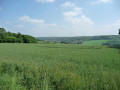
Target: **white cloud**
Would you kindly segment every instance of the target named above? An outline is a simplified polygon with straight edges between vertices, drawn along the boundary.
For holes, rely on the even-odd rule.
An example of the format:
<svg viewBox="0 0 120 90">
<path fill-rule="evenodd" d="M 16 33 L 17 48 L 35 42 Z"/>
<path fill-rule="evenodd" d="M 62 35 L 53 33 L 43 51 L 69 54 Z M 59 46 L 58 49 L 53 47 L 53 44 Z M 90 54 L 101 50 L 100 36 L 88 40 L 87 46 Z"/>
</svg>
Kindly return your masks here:
<svg viewBox="0 0 120 90">
<path fill-rule="evenodd" d="M 115 1 L 113 0 L 97 0 L 90 3 L 92 5 L 102 3 L 113 3 Z"/>
<path fill-rule="evenodd" d="M 20 24 L 20 25 L 15 26 L 18 28 L 23 28 L 24 26 Z"/>
<path fill-rule="evenodd" d="M 110 25 L 105 25 L 104 27 L 108 28 L 109 29 L 114 28 L 118 29 L 116 28 L 120 28 L 120 20 L 117 20 L 116 22 Z"/>
<path fill-rule="evenodd" d="M 86 25 L 93 25 L 94 24 L 92 20 L 84 15 L 81 15 L 83 16 L 72 18 L 67 19 L 73 23 L 73 24 Z"/>
<path fill-rule="evenodd" d="M 71 11 L 63 12 L 63 15 L 67 17 L 71 17 L 76 16 L 82 13 L 82 8 L 76 7 L 75 7 L 73 11 Z"/>
<path fill-rule="evenodd" d="M 120 20 L 118 20 L 114 23 L 110 25 L 103 25 L 99 26 L 94 23 L 93 20 L 92 21 L 89 17 L 88 18 L 86 14 L 85 16 L 82 10 L 82 8 L 78 7 L 75 5 L 71 7 L 68 7 L 66 10 L 68 11 L 65 11 L 62 13 L 65 19 L 66 22 L 67 20 L 66 26 L 64 26 L 64 31 L 60 31 L 65 33 L 64 37 L 65 36 L 82 36 L 89 35 L 87 36 L 91 35 L 89 36 L 94 35 L 116 35 L 118 32 L 119 27 L 120 29 Z M 99 1 L 98 3 L 94 3 L 94 4 L 103 3 L 111 3 L 114 1 L 112 0 L 97 0 Z M 63 6 L 64 10 L 66 9 Z"/>
<path fill-rule="evenodd" d="M 113 24 L 105 25 L 100 25 L 102 26 L 98 25 L 100 26 L 94 25 L 93 29 L 95 34 L 96 35 L 117 35 L 118 34 L 118 30 L 120 27 L 120 20 L 118 20 L 112 23 Z"/>
<path fill-rule="evenodd" d="M 2 7 L 0 7 L 0 10 L 2 10 Z"/>
<path fill-rule="evenodd" d="M 54 2 L 56 0 L 36 0 L 36 1 L 40 2 L 44 2 L 42 3 L 47 2 Z"/>
<path fill-rule="evenodd" d="M 98 25 L 98 26 L 94 24 L 95 25 L 90 25 L 90 23 L 87 24 L 87 22 L 89 22 L 89 20 L 87 21 L 81 21 L 80 20 L 81 24 L 72 24 L 64 23 L 64 25 L 57 25 L 57 27 L 55 23 L 51 24 L 41 24 L 37 25 L 39 24 L 35 25 L 36 24 L 29 25 L 29 23 L 24 25 L 24 28 L 20 29 L 22 28 L 19 29 L 19 27 L 17 30 L 20 30 L 16 32 L 19 32 L 23 33 L 28 34 L 39 37 L 57 37 L 62 36 L 62 37 L 66 36 L 64 37 L 70 36 L 68 37 L 75 36 L 86 36 L 101 35 L 116 35 L 118 34 L 118 30 L 119 28 L 120 22 L 119 20 L 110 25 L 104 25 L 106 26 L 100 25 L 102 26 Z M 86 18 L 87 17 L 83 15 L 83 16 L 80 17 L 82 18 Z M 84 20 L 86 19 L 82 19 Z M 14 30 L 14 28 L 12 29 Z M 15 30 L 16 31 L 16 28 Z"/>
<path fill-rule="evenodd" d="M 108 35 L 112 34 L 114 35 L 118 33 L 118 28 L 120 25 L 120 20 L 119 20 L 114 23 L 110 25 L 104 25 L 106 26 L 101 25 L 97 26 L 98 25 L 94 24 L 93 20 L 91 20 L 91 18 L 83 13 L 83 9 L 82 8 L 77 6 L 74 4 L 72 5 L 66 4 L 66 6 L 62 6 L 63 4 L 61 5 L 62 11 L 64 8 L 64 11 L 62 13 L 63 16 L 65 21 L 59 25 L 58 25 L 55 23 L 47 23 L 43 20 L 40 20 L 36 18 L 32 18 L 29 16 L 23 16 L 19 18 L 21 24 L 24 25 L 24 28 L 20 29 L 22 28 L 17 28 L 18 32 L 25 33 L 36 36 L 42 36 L 40 37 L 45 36 L 43 37 L 48 36 L 48 37 L 51 36 L 83 36 L 88 35 L 86 36 L 93 35 Z M 21 22 L 28 22 L 23 24 Z M 18 27 L 21 27 L 19 24 Z"/>
<path fill-rule="evenodd" d="M 55 23 L 51 24 L 49 24 L 47 25 L 53 26 L 57 26 L 57 24 Z"/>
<path fill-rule="evenodd" d="M 82 11 L 83 9 L 82 8 L 75 5 L 74 3 L 70 2 L 69 3 L 67 2 L 61 5 L 61 7 L 65 9 L 64 10 L 62 13 L 63 17 L 64 15 L 65 22 L 68 22 L 63 24 L 65 25 L 61 28 L 63 29 L 60 29 L 59 33 L 62 33 L 59 35 L 64 36 L 77 36 L 88 35 L 92 35 L 94 34 L 94 30 L 96 29 L 93 29 L 94 23 L 90 18 L 85 15 L 84 14 Z M 66 8 L 67 6 L 67 10 Z"/>
<path fill-rule="evenodd" d="M 19 17 L 19 20 L 25 21 L 31 23 L 44 23 L 44 20 L 33 19 L 28 16 L 21 16 L 23 17 Z"/>
<path fill-rule="evenodd" d="M 19 17 L 19 20 L 27 22 L 38 26 L 40 25 L 51 26 L 57 26 L 57 24 L 56 23 L 48 24 L 44 23 L 44 20 L 34 19 L 33 19 L 28 16 L 21 16 L 23 17 Z M 18 25 L 17 27 L 22 27 L 22 25 Z"/>
<path fill-rule="evenodd" d="M 63 7 L 74 7 L 76 5 L 72 2 L 65 2 L 67 3 L 64 3 L 60 6 Z"/>
<path fill-rule="evenodd" d="M 73 11 L 69 11 L 63 12 L 63 15 L 67 17 L 68 18 L 70 18 L 78 15 L 82 13 L 82 8 L 76 7 L 75 6 Z"/>
<path fill-rule="evenodd" d="M 78 7 L 74 4 L 74 9 L 70 11 L 63 12 L 63 14 L 65 18 L 65 20 L 66 20 L 74 24 L 77 24 L 82 25 L 84 24 L 89 25 L 87 24 L 93 25 L 94 24 L 92 20 L 84 15 L 82 12 L 82 8 Z M 69 5 L 65 3 L 66 4 L 61 4 L 64 5 Z M 70 2 L 69 1 L 69 3 L 70 3 Z"/>
<path fill-rule="evenodd" d="M 69 12 L 63 12 L 63 15 L 67 17 L 65 18 L 70 18 L 77 15 L 78 14 L 72 11 L 67 11 Z"/>
</svg>

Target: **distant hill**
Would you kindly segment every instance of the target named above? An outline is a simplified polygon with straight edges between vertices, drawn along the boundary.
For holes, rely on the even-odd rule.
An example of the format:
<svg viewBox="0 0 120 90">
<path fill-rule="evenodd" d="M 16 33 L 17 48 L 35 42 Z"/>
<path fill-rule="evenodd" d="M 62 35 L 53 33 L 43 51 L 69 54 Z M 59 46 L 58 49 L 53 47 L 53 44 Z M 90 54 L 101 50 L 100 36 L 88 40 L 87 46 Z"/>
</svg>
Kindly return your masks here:
<svg viewBox="0 0 120 90">
<path fill-rule="evenodd" d="M 74 37 L 35 37 L 39 40 L 43 40 L 53 42 L 55 42 L 67 44 L 85 44 L 86 41 L 86 45 L 89 40 L 89 44 L 93 45 L 92 44 L 92 42 L 95 46 L 95 42 L 98 46 L 99 43 L 103 45 L 120 45 L 120 35 L 107 35 L 105 36 L 88 36 Z"/>
</svg>

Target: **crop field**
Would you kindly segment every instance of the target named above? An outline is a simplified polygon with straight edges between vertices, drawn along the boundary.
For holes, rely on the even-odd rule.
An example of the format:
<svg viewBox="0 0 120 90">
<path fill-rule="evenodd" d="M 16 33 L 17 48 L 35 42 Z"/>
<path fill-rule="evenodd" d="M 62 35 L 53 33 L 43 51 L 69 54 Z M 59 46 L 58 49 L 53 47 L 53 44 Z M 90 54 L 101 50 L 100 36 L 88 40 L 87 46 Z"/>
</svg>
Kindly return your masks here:
<svg viewBox="0 0 120 90">
<path fill-rule="evenodd" d="M 102 44 L 107 42 L 109 40 L 91 40 L 89 41 L 83 42 L 83 45 L 102 45 Z"/>
<path fill-rule="evenodd" d="M 107 46 L 78 45 L 66 44 L 15 44 L 1 43 L 0 46 L 0 90 L 120 90 L 120 49 L 107 47 Z"/>
</svg>

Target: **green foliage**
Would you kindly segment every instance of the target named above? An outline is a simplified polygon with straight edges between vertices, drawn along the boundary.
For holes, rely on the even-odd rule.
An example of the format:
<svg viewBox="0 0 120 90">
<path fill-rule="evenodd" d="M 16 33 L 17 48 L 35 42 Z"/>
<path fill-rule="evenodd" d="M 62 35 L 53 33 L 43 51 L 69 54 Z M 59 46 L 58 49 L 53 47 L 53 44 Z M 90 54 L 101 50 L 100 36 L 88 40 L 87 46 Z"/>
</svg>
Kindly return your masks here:
<svg viewBox="0 0 120 90">
<path fill-rule="evenodd" d="M 37 43 L 37 41 L 34 37 L 27 35 L 23 35 L 23 39 L 24 43 Z"/>
<path fill-rule="evenodd" d="M 6 30 L 4 28 L 0 28 L 0 33 L 6 33 Z"/>
<path fill-rule="evenodd" d="M 0 90 L 119 90 L 120 88 L 120 54 L 119 49 L 111 48 L 109 48 L 105 46 L 95 46 L 64 44 L 20 44 L 16 43 L 12 44 L 5 43 L 1 43 L 0 46 Z"/>
<path fill-rule="evenodd" d="M 4 40 L 4 42 L 13 43 L 17 42 L 17 38 L 13 36 L 7 36 Z"/>
<path fill-rule="evenodd" d="M 37 43 L 37 39 L 29 35 L 22 35 L 19 31 L 18 34 L 9 32 L 5 32 L 7 31 L 3 28 L 0 28 L 0 43 Z"/>
</svg>

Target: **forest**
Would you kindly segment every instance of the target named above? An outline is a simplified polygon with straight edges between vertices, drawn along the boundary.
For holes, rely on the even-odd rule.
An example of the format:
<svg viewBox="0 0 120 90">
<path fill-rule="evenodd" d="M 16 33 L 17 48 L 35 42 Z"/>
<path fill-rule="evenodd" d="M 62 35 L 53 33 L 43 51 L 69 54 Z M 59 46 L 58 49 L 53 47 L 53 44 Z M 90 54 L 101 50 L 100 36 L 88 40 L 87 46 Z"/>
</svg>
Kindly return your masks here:
<svg viewBox="0 0 120 90">
<path fill-rule="evenodd" d="M 8 32 L 3 28 L 0 28 L 0 43 L 37 43 L 38 42 L 37 39 L 30 35 L 26 35 L 19 33 L 21 32 L 16 33 Z"/>
</svg>

